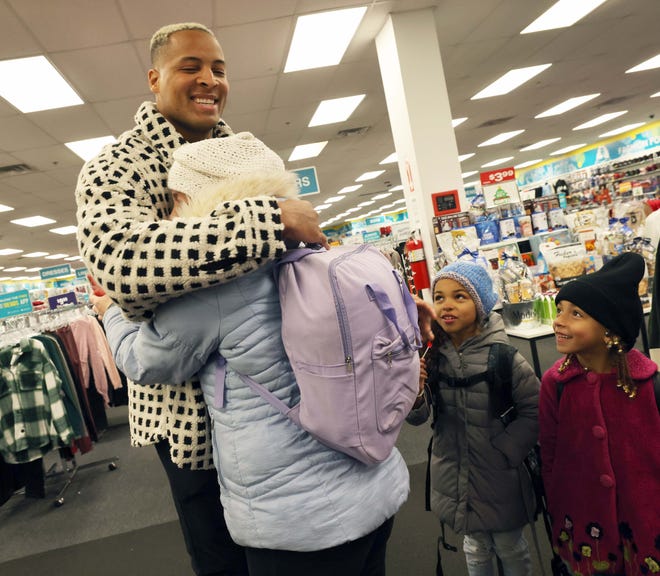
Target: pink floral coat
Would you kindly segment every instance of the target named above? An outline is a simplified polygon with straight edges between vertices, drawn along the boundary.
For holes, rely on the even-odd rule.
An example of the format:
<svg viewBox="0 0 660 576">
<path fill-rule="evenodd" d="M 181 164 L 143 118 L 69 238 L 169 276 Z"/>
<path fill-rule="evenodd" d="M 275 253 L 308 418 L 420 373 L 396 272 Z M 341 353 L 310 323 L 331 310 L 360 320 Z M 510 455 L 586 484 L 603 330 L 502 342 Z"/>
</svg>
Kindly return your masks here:
<svg viewBox="0 0 660 576">
<path fill-rule="evenodd" d="M 539 419 L 543 477 L 553 524 L 553 546 L 576 575 L 639 575 L 660 573 L 660 418 L 654 395 L 652 378 L 657 369 L 656 364 L 634 349 L 627 354 L 631 376 L 638 386 L 637 396 L 631 400 L 616 384 L 616 374 L 598 374 L 585 371 L 575 359 L 560 373 L 563 359 L 555 363 L 543 376 L 540 396 Z"/>
</svg>

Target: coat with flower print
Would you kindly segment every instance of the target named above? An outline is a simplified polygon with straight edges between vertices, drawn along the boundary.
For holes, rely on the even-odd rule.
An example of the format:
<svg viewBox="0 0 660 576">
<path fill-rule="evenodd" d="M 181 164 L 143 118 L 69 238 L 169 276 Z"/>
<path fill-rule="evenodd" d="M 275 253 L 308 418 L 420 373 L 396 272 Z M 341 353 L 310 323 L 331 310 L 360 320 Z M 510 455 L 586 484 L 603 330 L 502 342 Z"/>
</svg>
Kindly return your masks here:
<svg viewBox="0 0 660 576">
<path fill-rule="evenodd" d="M 600 374 L 585 371 L 576 360 L 559 360 L 543 375 L 539 407 L 540 441 L 544 483 L 552 519 L 553 547 L 576 575 L 636 575 L 660 573 L 660 516 L 657 509 L 660 498 L 660 416 L 655 402 L 652 378 L 657 366 L 634 348 L 627 355 L 630 374 L 637 387 L 637 396 L 631 400 L 617 385 L 616 373 Z"/>
</svg>

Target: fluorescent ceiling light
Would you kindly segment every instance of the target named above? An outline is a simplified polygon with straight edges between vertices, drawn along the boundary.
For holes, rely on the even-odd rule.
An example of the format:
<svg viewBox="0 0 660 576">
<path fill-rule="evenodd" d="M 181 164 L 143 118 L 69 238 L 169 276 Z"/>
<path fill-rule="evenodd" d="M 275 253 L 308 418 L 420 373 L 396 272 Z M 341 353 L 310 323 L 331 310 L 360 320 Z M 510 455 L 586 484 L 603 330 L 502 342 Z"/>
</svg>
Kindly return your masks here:
<svg viewBox="0 0 660 576">
<path fill-rule="evenodd" d="M 642 126 L 646 124 L 645 122 L 639 122 L 635 123 L 629 124 L 613 130 L 611 130 L 603 134 L 599 135 L 599 138 L 603 138 L 612 136 L 626 132 Z"/>
<path fill-rule="evenodd" d="M 389 192 L 403 191 L 403 186 L 401 185 L 397 185 L 393 187 L 388 189 Z"/>
<path fill-rule="evenodd" d="M 38 216 L 34 216 L 30 217 L 12 220 L 10 221 L 11 223 L 27 227 L 35 227 L 47 224 L 51 224 L 57 221 L 46 217 Z"/>
<path fill-rule="evenodd" d="M 74 256 L 72 256 L 70 257 L 64 258 L 65 261 L 79 261 L 83 259 L 82 256 L 78 255 Z"/>
<path fill-rule="evenodd" d="M 602 4 L 606 0 L 559 0 L 524 29 L 520 33 L 524 34 L 560 28 L 571 26 Z"/>
<path fill-rule="evenodd" d="M 511 156 L 509 157 L 505 157 L 497 159 L 482 165 L 481 167 L 488 167 L 495 166 L 501 164 L 502 164 L 511 160 L 515 157 Z"/>
<path fill-rule="evenodd" d="M 58 259 L 62 259 L 67 257 L 68 255 L 69 254 L 59 253 L 57 254 L 53 254 L 49 256 L 45 257 L 45 259 L 53 260 Z"/>
<path fill-rule="evenodd" d="M 5 272 L 15 272 L 24 271 L 28 268 L 25 267 L 17 266 L 13 267 L 7 268 L 6 267 Z"/>
<path fill-rule="evenodd" d="M 351 214 L 355 212 L 360 210 L 360 208 L 358 207 L 353 207 L 346 210 L 346 213 Z"/>
<path fill-rule="evenodd" d="M 311 14 L 298 17 L 284 70 L 284 73 L 339 64 L 366 11 L 366 7 L 359 7 Z"/>
<path fill-rule="evenodd" d="M 657 92 L 653 94 L 652 93 L 651 98 L 660 97 L 660 92 Z"/>
<path fill-rule="evenodd" d="M 83 101 L 60 74 L 44 56 L 24 58 L 0 61 L 0 96 L 24 113 L 81 105 Z M 37 78 L 38 87 L 34 86 Z"/>
<path fill-rule="evenodd" d="M 519 169 L 521 169 L 538 163 L 542 161 L 542 159 L 533 159 L 535 160 L 530 160 L 514 166 L 514 168 Z"/>
<path fill-rule="evenodd" d="M 556 138 L 545 139 L 520 149 L 521 152 L 533 150 L 541 148 L 558 141 L 562 138 L 558 137 Z"/>
<path fill-rule="evenodd" d="M 591 128 L 601 124 L 609 121 L 622 115 L 627 113 L 627 109 L 623 111 L 615 112 L 601 115 L 591 120 L 573 128 L 573 130 L 578 130 Z"/>
<path fill-rule="evenodd" d="M 583 144 L 579 144 L 566 147 L 555 151 L 550 153 L 550 155 L 559 155 L 564 154 L 569 152 L 583 147 L 586 146 L 586 143 L 581 143 Z"/>
<path fill-rule="evenodd" d="M 458 118 L 452 119 L 452 128 L 455 128 L 466 121 L 469 118 L 465 117 L 460 117 L 462 118 Z"/>
<path fill-rule="evenodd" d="M 463 161 L 472 157 L 476 154 L 474 153 L 466 153 L 468 154 L 459 155 L 458 158 L 459 162 L 463 162 Z"/>
<path fill-rule="evenodd" d="M 344 194 L 348 193 L 353 192 L 359 189 L 364 185 L 360 184 L 356 184 L 358 185 L 353 185 L 344 187 L 338 191 L 338 194 Z"/>
<path fill-rule="evenodd" d="M 70 226 L 61 227 L 57 228 L 51 229 L 48 231 L 54 233 L 61 235 L 66 235 L 75 234 L 77 231 L 77 226 L 72 225 Z"/>
<path fill-rule="evenodd" d="M 398 156 L 396 152 L 393 152 L 393 153 L 387 156 L 386 158 L 379 162 L 379 164 L 384 165 L 382 164 L 394 163 L 398 161 Z"/>
<path fill-rule="evenodd" d="M 648 70 L 658 68 L 660 67 L 660 54 L 659 54 L 627 70 L 626 69 L 626 73 L 630 73 Z"/>
<path fill-rule="evenodd" d="M 33 258 L 46 256 L 50 253 L 46 252 L 31 252 L 33 253 L 24 254 L 23 257 L 28 258 Z"/>
<path fill-rule="evenodd" d="M 319 212 L 326 209 L 331 207 L 331 204 L 329 203 L 325 203 L 314 207 L 314 211 Z"/>
<path fill-rule="evenodd" d="M 364 201 L 358 204 L 358 207 L 364 207 L 369 206 L 374 204 L 376 202 L 373 200 L 366 200 L 368 201 Z"/>
<path fill-rule="evenodd" d="M 469 171 L 461 174 L 461 176 L 463 179 L 471 176 L 479 172 L 475 170 L 471 171 Z"/>
<path fill-rule="evenodd" d="M 324 142 L 319 142 L 301 145 L 295 147 L 292 152 L 288 160 L 290 162 L 303 159 L 315 157 L 319 155 L 326 145 L 327 145 L 328 141 L 322 141 Z"/>
<path fill-rule="evenodd" d="M 372 171 L 363 173 L 362 175 L 357 178 L 356 178 L 355 182 L 358 182 L 371 180 L 376 178 L 385 172 L 385 170 L 381 170 L 377 171 Z"/>
<path fill-rule="evenodd" d="M 380 200 L 389 197 L 393 193 L 389 192 L 385 192 L 387 193 L 382 193 L 374 196 L 373 195 L 372 200 Z"/>
<path fill-rule="evenodd" d="M 321 101 L 309 123 L 308 127 L 323 125 L 340 122 L 347 120 L 364 98 L 365 94 L 339 98 Z"/>
<path fill-rule="evenodd" d="M 15 249 L 7 248 L 5 249 L 0 249 L 0 256 L 4 256 L 11 255 L 24 252 L 20 249 Z"/>
<path fill-rule="evenodd" d="M 552 63 L 545 64 L 510 70 L 494 82 L 479 92 L 471 98 L 472 100 L 496 96 L 506 94 L 518 87 L 551 66 Z"/>
<path fill-rule="evenodd" d="M 110 135 L 66 143 L 64 145 L 86 162 L 96 156 L 106 144 L 110 144 L 116 142 L 116 138 Z"/>
<path fill-rule="evenodd" d="M 583 104 L 601 95 L 598 93 L 582 96 L 570 98 L 553 107 L 535 116 L 535 118 L 543 118 L 562 114 Z"/>
<path fill-rule="evenodd" d="M 34 268 L 30 268 L 26 269 L 26 272 L 37 272 L 41 270 L 41 267 L 32 267 Z"/>
<path fill-rule="evenodd" d="M 501 143 L 510 139 L 524 132 L 526 130 L 522 129 L 520 130 L 510 131 L 501 133 L 485 141 L 478 145 L 478 147 L 482 147 L 486 146 L 495 145 Z"/>
<path fill-rule="evenodd" d="M 0 205 L 0 212 L 1 212 L 11 211 L 15 209 L 12 207 L 1 204 Z"/>
<path fill-rule="evenodd" d="M 325 201 L 325 203 L 330 203 L 330 204 L 338 202 L 344 199 L 346 197 L 342 196 L 332 196 L 334 197 L 327 198 Z"/>
</svg>

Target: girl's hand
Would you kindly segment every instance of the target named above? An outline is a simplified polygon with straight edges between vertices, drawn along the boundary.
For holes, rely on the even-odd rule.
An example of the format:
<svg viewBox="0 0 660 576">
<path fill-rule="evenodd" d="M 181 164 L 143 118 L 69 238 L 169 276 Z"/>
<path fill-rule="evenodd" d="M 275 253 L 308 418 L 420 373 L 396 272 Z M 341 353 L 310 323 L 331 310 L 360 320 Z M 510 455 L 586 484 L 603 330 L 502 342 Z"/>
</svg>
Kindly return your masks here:
<svg viewBox="0 0 660 576">
<path fill-rule="evenodd" d="M 417 306 L 419 327 L 421 332 L 422 339 L 424 342 L 433 340 L 434 336 L 432 328 L 432 321 L 437 319 L 434 309 L 431 305 L 415 295 L 412 296 Z"/>
<path fill-rule="evenodd" d="M 104 315 L 107 310 L 113 303 L 109 296 L 105 295 L 99 296 L 92 294 L 89 298 L 90 303 L 93 304 L 92 310 L 97 314 L 99 320 L 102 320 Z"/>
</svg>

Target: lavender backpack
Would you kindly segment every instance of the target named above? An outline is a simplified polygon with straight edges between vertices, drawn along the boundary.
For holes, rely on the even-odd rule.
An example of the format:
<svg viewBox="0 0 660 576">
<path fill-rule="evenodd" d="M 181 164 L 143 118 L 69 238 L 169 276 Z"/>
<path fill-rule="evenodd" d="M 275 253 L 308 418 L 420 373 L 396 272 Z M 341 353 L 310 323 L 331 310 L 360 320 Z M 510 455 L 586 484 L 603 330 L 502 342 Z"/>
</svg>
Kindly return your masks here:
<svg viewBox="0 0 660 576">
<path fill-rule="evenodd" d="M 330 251 L 302 248 L 289 251 L 278 264 L 278 281 L 282 314 L 282 338 L 300 390 L 300 403 L 290 408 L 261 385 L 246 376 L 240 376 L 252 389 L 295 423 L 327 446 L 345 453 L 368 465 L 373 465 L 383 461 L 389 456 L 405 419 L 418 394 L 420 337 L 416 305 L 400 275 L 376 248 L 366 245 L 334 247 Z"/>
</svg>

